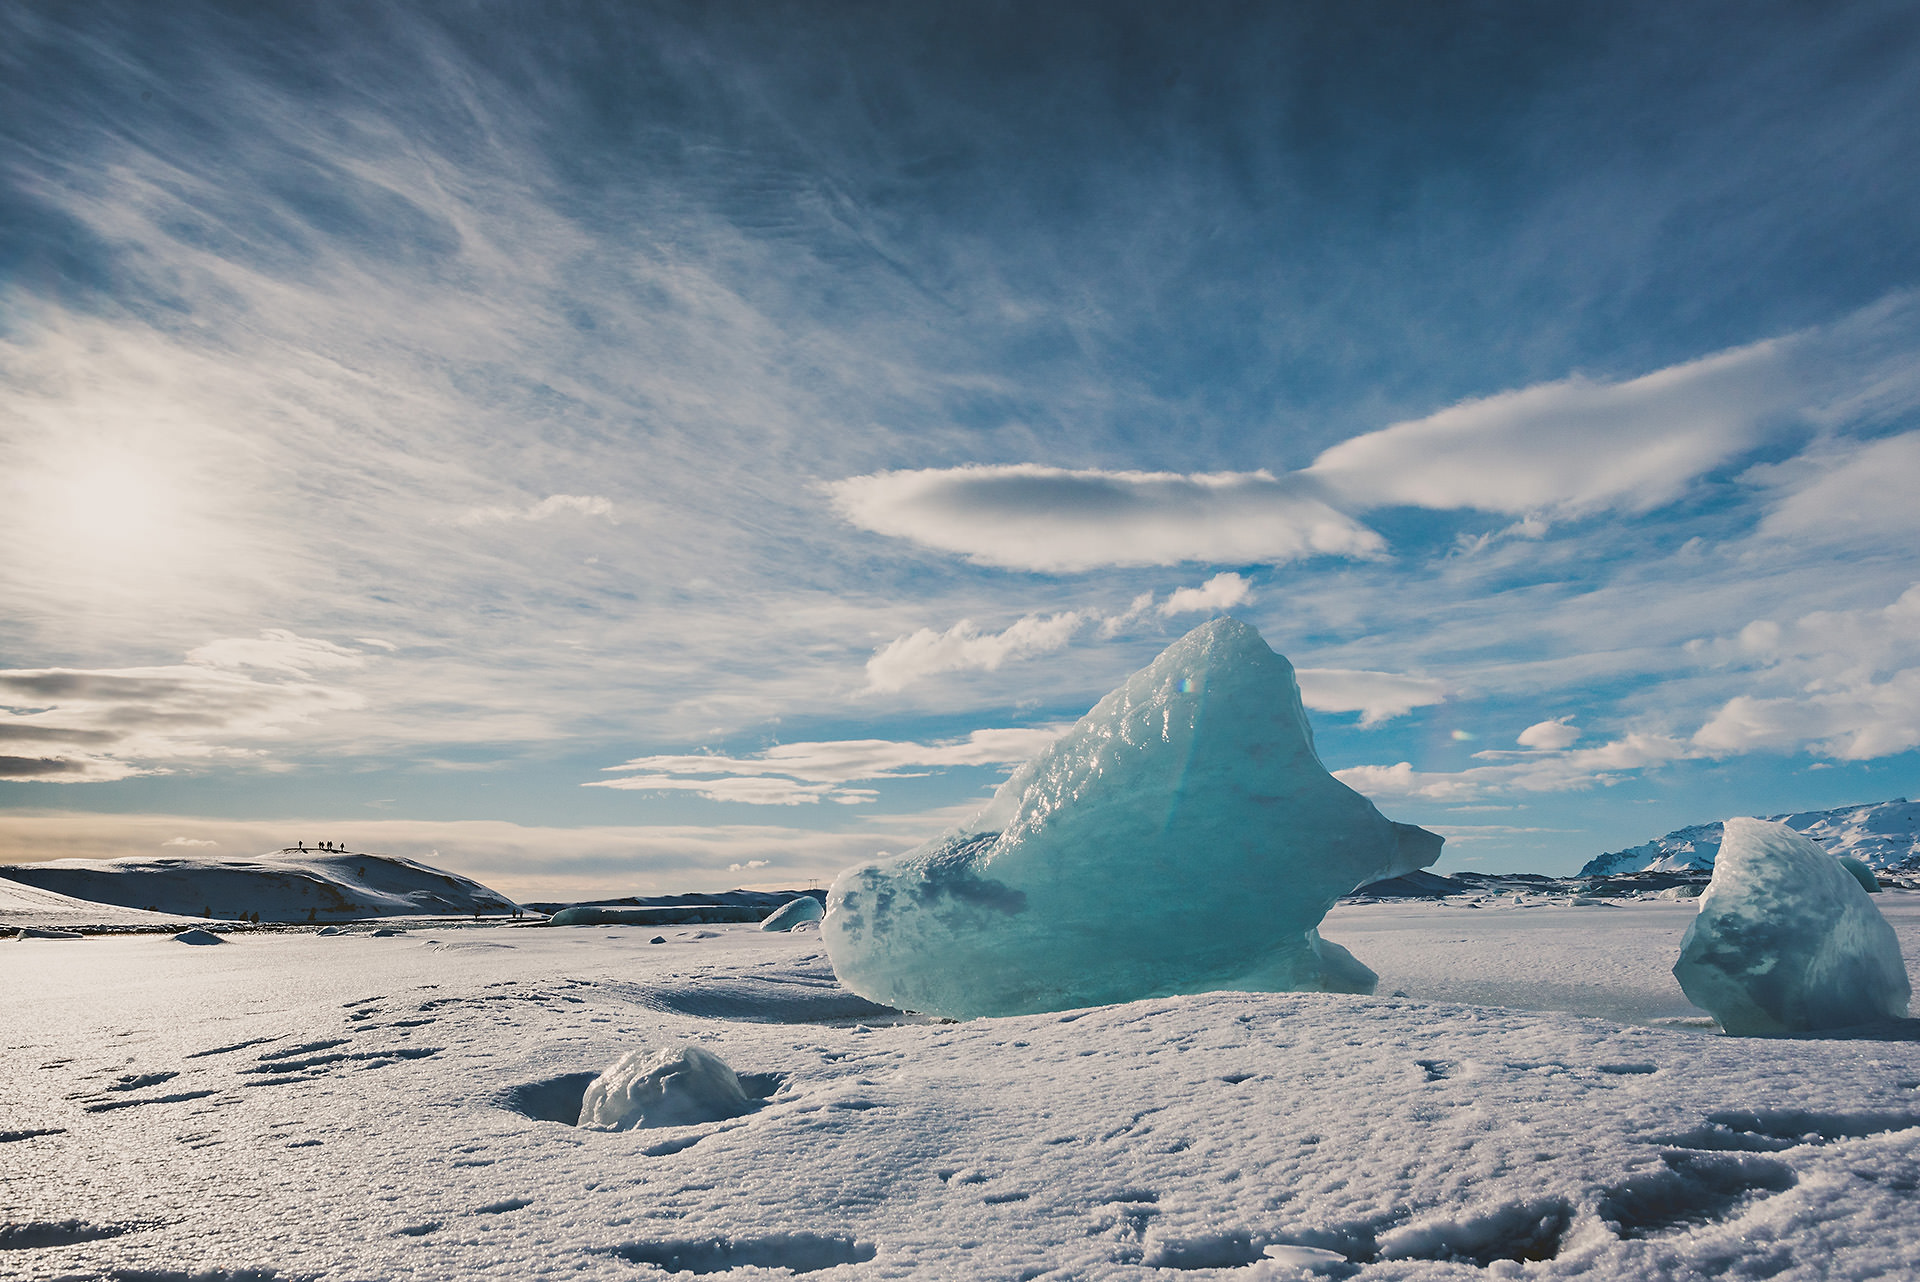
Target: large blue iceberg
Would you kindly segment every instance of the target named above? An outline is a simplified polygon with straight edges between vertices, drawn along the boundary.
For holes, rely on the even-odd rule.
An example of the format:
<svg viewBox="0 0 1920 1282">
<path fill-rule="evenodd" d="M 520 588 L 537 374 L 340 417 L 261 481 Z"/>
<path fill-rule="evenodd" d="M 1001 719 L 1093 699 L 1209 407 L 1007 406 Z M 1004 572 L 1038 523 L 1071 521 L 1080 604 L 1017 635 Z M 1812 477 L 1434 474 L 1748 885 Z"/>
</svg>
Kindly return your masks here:
<svg viewBox="0 0 1920 1282">
<path fill-rule="evenodd" d="M 1783 824 L 1750 818 L 1728 819 L 1713 875 L 1672 970 L 1690 1001 L 1711 1013 L 1726 1032 L 1737 1035 L 1770 1035 L 1847 1027 L 1905 1018 L 1910 1000 L 1910 985 L 1897 936 L 1853 874 L 1811 840 Z"/>
<path fill-rule="evenodd" d="M 1062 738 L 1014 774 L 971 821 L 901 856 L 848 869 L 832 886 L 822 930 L 840 982 L 872 1001 L 955 1018 L 1028 1013 L 1211 990 L 1371 992 L 1377 977 L 1343 948 L 1319 938 L 1315 927 L 1338 898 L 1359 885 L 1429 865 L 1440 855 L 1442 837 L 1386 819 L 1362 796 L 1331 776 L 1318 759 L 1291 665 L 1243 622 L 1221 618 L 1195 629 L 1101 701 Z"/>
</svg>

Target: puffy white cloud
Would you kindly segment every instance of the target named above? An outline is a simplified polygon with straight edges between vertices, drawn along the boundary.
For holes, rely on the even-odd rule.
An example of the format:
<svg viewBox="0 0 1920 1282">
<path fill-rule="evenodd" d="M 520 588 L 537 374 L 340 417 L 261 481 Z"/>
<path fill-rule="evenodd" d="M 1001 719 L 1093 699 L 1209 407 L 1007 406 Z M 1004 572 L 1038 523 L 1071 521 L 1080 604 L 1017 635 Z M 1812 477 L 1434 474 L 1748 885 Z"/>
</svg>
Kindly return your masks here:
<svg viewBox="0 0 1920 1282">
<path fill-rule="evenodd" d="M 1644 512 L 1678 498 L 1692 479 L 1758 445 L 1773 418 L 1799 403 L 1786 341 L 1771 341 L 1731 350 L 1623 382 L 1603 382 L 1579 376 L 1463 402 L 1433 414 L 1352 438 L 1323 452 L 1305 472 L 1343 500 L 1362 508 L 1401 505 L 1438 509 L 1472 508 L 1518 515 L 1545 511 L 1574 514 L 1610 509 Z"/>
<path fill-rule="evenodd" d="M 1229 571 L 1217 574 L 1198 587 L 1176 589 L 1156 609 L 1163 618 L 1192 613 L 1219 613 L 1249 600 L 1252 583 L 1237 573 Z"/>
<path fill-rule="evenodd" d="M 874 801 L 874 791 L 844 787 L 848 782 L 913 777 L 962 766 L 1011 766 L 1031 758 L 1061 735 L 1065 725 L 978 729 L 965 738 L 931 743 L 885 740 L 814 741 L 778 745 L 747 757 L 706 754 L 658 755 L 636 758 L 605 770 L 624 777 L 582 785 L 626 790 L 688 792 L 714 800 L 764 805 L 810 804 L 825 800 L 851 805 Z"/>
<path fill-rule="evenodd" d="M 1883 608 L 1812 612 L 1784 625 L 1771 620 L 1754 620 L 1735 636 L 1695 645 L 1694 653 L 1726 663 L 1754 665 L 1756 691 L 1729 699 L 1692 737 L 1696 748 L 1717 755 L 1760 750 L 1786 751 L 1813 750 L 1841 760 L 1865 760 L 1920 747 L 1920 583 Z"/>
<path fill-rule="evenodd" d="M 1536 723 L 1522 730 L 1515 740 L 1523 747 L 1552 751 L 1562 750 L 1569 747 L 1581 737 L 1581 731 L 1571 724 L 1571 714 L 1561 717 Z"/>
<path fill-rule="evenodd" d="M 1162 602 L 1151 591 L 1137 595 L 1123 612 L 1071 611 L 1044 616 L 1030 613 L 998 633 L 983 632 L 968 618 L 941 632 L 926 628 L 898 637 L 876 651 L 867 663 L 868 689 L 879 692 L 896 692 L 927 676 L 950 671 L 998 669 L 1004 663 L 1064 649 L 1085 626 L 1096 625 L 1099 637 L 1108 639 L 1152 616 L 1169 618 L 1184 614 L 1221 612 L 1251 599 L 1252 582 L 1234 571 L 1218 573 L 1199 586 L 1174 589 Z"/>
<path fill-rule="evenodd" d="M 1325 668 L 1300 668 L 1295 671 L 1305 706 L 1316 711 L 1342 712 L 1361 711 L 1363 726 L 1371 726 L 1405 713 L 1416 707 L 1437 705 L 1445 701 L 1448 692 L 1444 683 L 1434 679 L 1381 671 Z"/>
<path fill-rule="evenodd" d="M 869 689 L 882 692 L 899 691 L 922 677 L 952 671 L 997 669 L 1006 661 L 1064 649 L 1081 626 L 1090 621 L 1089 616 L 1071 611 L 1050 615 L 1028 614 L 1000 632 L 983 632 L 968 618 L 939 633 L 926 627 L 895 639 L 874 653 L 865 666 Z"/>
<path fill-rule="evenodd" d="M 1266 472 L 1191 474 L 1127 471 L 1071 470 L 1024 464 L 883 472 L 829 483 L 833 505 L 847 520 L 863 528 L 965 556 L 979 564 L 1043 572 L 1073 572 L 1099 567 L 1169 565 L 1191 561 L 1273 565 L 1319 555 L 1370 558 L 1383 555 L 1380 536 L 1328 504 L 1311 481 Z"/>
<path fill-rule="evenodd" d="M 187 664 L 121 669 L 17 669 L 0 671 L 0 774 L 0 779 L 55 782 L 100 782 L 165 771 L 184 762 L 263 757 L 258 743 L 284 737 L 293 726 L 308 724 L 323 715 L 363 707 L 361 695 L 311 679 L 311 669 L 358 666 L 361 656 L 323 641 L 274 630 L 253 638 L 221 639 L 194 650 Z M 249 668 L 273 674 L 264 678 L 242 670 Z"/>
</svg>

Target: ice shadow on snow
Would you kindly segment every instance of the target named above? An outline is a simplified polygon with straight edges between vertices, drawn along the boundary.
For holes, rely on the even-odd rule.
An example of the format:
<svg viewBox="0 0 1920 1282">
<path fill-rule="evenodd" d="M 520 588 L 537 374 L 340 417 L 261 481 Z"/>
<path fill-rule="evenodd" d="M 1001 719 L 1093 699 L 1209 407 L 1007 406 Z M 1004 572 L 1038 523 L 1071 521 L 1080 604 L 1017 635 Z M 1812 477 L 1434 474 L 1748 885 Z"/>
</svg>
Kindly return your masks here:
<svg viewBox="0 0 1920 1282">
<path fill-rule="evenodd" d="M 1657 1142 L 1668 1147 L 1716 1152 L 1766 1153 L 1920 1127 L 1920 1116 L 1905 1114 L 1854 1113 L 1819 1113 L 1790 1110 L 1726 1111 L 1709 1114 L 1703 1125 L 1676 1134 L 1660 1137 Z"/>
<path fill-rule="evenodd" d="M 637 1242 L 610 1248 L 606 1253 L 634 1264 L 652 1264 L 674 1272 L 709 1274 L 747 1267 L 774 1269 L 785 1268 L 797 1274 L 874 1259 L 876 1247 L 848 1236 L 793 1232 L 750 1237 L 723 1237 Z"/>
<path fill-rule="evenodd" d="M 1793 1170 L 1781 1162 L 1745 1154 L 1681 1151 L 1661 1154 L 1664 1168 L 1639 1173 L 1602 1192 L 1597 1209 L 1601 1218 L 1613 1225 L 1621 1238 L 1634 1239 L 1651 1237 L 1665 1231 L 1699 1226 L 1724 1218 L 1750 1195 L 1771 1195 L 1786 1191 L 1798 1182 Z"/>
<path fill-rule="evenodd" d="M 39 1249 L 72 1245 L 115 1237 L 148 1226 L 140 1224 L 95 1224 L 75 1219 L 61 1221 L 12 1223 L 0 1225 L 0 1250 Z"/>
<path fill-rule="evenodd" d="M 1574 1219 L 1574 1207 L 1564 1198 L 1550 1197 L 1498 1206 L 1474 1215 L 1433 1217 L 1410 1224 L 1398 1219 L 1383 1219 L 1265 1238 L 1244 1231 L 1150 1240 L 1141 1262 L 1153 1267 L 1187 1270 L 1237 1268 L 1275 1257 L 1284 1258 L 1284 1248 L 1303 1248 L 1345 1257 L 1345 1269 L 1317 1266 L 1317 1272 L 1346 1277 L 1361 1266 L 1383 1261 L 1410 1260 L 1469 1264 L 1483 1268 L 1498 1261 L 1539 1262 L 1556 1258 Z"/>
<path fill-rule="evenodd" d="M 600 1075 L 598 1071 L 588 1070 L 512 1086 L 500 1093 L 498 1106 L 533 1120 L 574 1126 L 578 1124 L 585 1094 L 592 1082 Z M 741 1073 L 738 1077 L 742 1090 L 751 1101 L 762 1101 L 773 1095 L 785 1081 L 785 1075 L 776 1073 Z"/>
<path fill-rule="evenodd" d="M 899 1016 L 901 1012 L 851 993 L 834 982 L 787 976 L 757 976 L 747 975 L 714 982 L 650 989 L 640 997 L 641 1003 L 652 1008 L 695 1018 L 764 1023 L 800 1024 L 887 1019 Z"/>
</svg>

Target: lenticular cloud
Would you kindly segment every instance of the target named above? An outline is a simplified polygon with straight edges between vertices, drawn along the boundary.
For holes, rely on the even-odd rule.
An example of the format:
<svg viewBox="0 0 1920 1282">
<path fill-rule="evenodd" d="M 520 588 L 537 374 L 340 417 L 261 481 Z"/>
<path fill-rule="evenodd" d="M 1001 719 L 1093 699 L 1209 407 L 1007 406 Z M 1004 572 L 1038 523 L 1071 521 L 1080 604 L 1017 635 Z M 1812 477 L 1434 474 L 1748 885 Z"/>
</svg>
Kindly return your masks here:
<svg viewBox="0 0 1920 1282">
<path fill-rule="evenodd" d="M 840 515 L 862 528 L 962 555 L 979 564 L 1047 572 L 1068 572 L 1106 566 L 1172 565 L 1188 561 L 1272 564 L 1323 555 L 1369 558 L 1383 554 L 1384 542 L 1376 533 L 1324 502 L 1314 481 L 1266 472 L 1195 474 L 1068 470 L 1030 465 L 881 472 L 834 482 L 827 488 Z"/>
</svg>

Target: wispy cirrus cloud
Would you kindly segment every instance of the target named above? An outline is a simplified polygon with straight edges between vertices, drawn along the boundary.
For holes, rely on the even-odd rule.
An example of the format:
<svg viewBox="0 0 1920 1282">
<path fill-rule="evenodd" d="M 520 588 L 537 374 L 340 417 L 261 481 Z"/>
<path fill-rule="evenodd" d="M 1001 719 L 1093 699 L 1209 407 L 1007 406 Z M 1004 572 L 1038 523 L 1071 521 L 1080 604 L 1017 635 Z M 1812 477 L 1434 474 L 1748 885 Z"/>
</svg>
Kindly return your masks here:
<svg viewBox="0 0 1920 1282">
<path fill-rule="evenodd" d="M 255 637 L 218 639 L 191 652 L 186 663 L 167 666 L 90 670 L 63 668 L 0 670 L 0 767 L 0 779 L 36 782 L 106 782 L 216 760 L 266 760 L 263 746 L 327 715 L 356 711 L 366 704 L 360 693 L 316 680 L 314 671 L 360 667 L 366 659 L 342 646 L 279 629 Z"/>
<path fill-rule="evenodd" d="M 1601 746 L 1571 751 L 1544 750 L 1522 754 L 1502 752 L 1476 753 L 1476 758 L 1519 758 L 1455 771 L 1423 771 L 1404 761 L 1389 766 L 1363 765 L 1333 771 L 1336 777 L 1369 797 L 1413 798 L 1451 802 L 1534 793 L 1557 793 L 1617 784 L 1646 769 L 1704 754 L 1680 738 L 1656 733 L 1632 732 Z"/>
<path fill-rule="evenodd" d="M 747 757 L 706 754 L 659 755 L 636 758 L 605 770 L 622 778 L 590 781 L 583 786 L 647 792 L 686 791 L 714 800 L 763 805 L 811 804 L 824 800 L 857 805 L 878 799 L 874 790 L 846 788 L 847 783 L 919 776 L 964 766 L 1012 766 L 1033 757 L 1067 728 L 1053 725 L 1030 728 L 979 729 L 964 738 L 928 743 L 876 739 L 805 742 L 778 745 Z"/>
<path fill-rule="evenodd" d="M 524 507 L 490 506 L 470 509 L 458 518 L 459 524 L 478 525 L 494 522 L 537 522 L 568 514 L 590 517 L 600 517 L 617 523 L 614 504 L 607 497 L 594 495 L 554 494 Z"/>
</svg>

